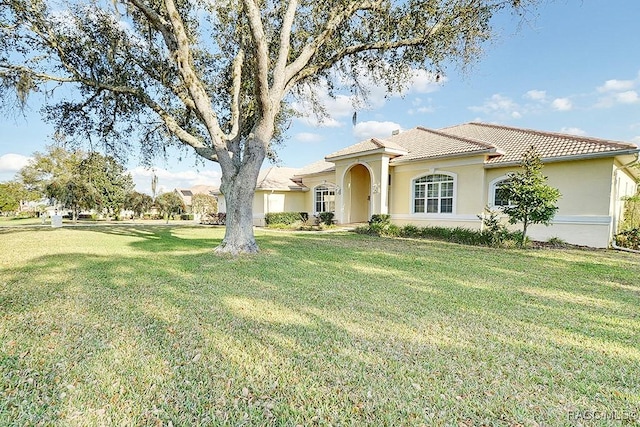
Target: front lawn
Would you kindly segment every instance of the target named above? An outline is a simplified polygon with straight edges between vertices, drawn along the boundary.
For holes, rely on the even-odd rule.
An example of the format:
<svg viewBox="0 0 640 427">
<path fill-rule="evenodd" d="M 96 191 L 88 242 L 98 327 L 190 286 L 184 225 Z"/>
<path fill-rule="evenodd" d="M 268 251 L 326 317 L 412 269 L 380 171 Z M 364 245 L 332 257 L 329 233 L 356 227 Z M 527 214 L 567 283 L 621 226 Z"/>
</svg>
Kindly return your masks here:
<svg viewBox="0 0 640 427">
<path fill-rule="evenodd" d="M 640 255 L 606 251 L 551 250 L 504 250 L 428 241 L 385 239 L 349 233 L 294 233 L 257 230 L 261 253 L 252 257 L 218 257 L 211 254 L 224 232 L 219 227 L 117 226 L 0 229 L 0 425 L 359 425 L 502 425 L 507 426 L 640 425 Z"/>
</svg>

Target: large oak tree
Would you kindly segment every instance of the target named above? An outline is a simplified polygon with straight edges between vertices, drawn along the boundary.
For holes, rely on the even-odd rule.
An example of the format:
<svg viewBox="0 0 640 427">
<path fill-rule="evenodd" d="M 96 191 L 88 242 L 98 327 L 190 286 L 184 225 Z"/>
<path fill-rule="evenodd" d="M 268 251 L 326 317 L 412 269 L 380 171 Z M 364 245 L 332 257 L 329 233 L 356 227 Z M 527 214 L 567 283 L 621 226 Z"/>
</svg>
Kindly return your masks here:
<svg viewBox="0 0 640 427">
<path fill-rule="evenodd" d="M 227 231 L 218 251 L 234 253 L 258 251 L 252 228 L 252 202 L 257 176 L 286 115 L 288 102 L 297 94 L 309 93 L 305 88 L 349 78 L 356 93 L 363 75 L 392 91 L 402 89 L 417 68 L 440 72 L 446 63 L 469 63 L 479 55 L 481 44 L 491 36 L 490 20 L 499 11 L 512 8 L 518 10 L 535 0 L 327 0 L 320 2 L 313 0 L 69 0 L 66 4 L 49 0 L 0 0 L 0 95 L 11 96 L 21 107 L 31 91 L 51 91 L 59 84 L 74 88 L 69 97 L 45 108 L 46 115 L 65 135 L 92 141 L 98 140 L 111 149 L 130 149 L 133 141 L 139 142 L 145 153 L 155 153 L 172 143 L 187 146 L 204 159 L 219 163 L 222 172 L 221 189 L 227 204 Z"/>
</svg>

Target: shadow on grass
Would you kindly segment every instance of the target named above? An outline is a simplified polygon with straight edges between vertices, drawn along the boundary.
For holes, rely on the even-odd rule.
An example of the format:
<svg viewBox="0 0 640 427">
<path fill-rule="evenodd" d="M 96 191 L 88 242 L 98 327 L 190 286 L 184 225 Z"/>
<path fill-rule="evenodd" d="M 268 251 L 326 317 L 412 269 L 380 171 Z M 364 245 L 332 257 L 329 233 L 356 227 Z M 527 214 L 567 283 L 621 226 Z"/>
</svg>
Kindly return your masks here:
<svg viewBox="0 0 640 427">
<path fill-rule="evenodd" d="M 353 234 L 319 235 L 257 235 L 263 253 L 250 257 L 215 257 L 210 250 L 219 243 L 221 231 L 202 228 L 163 227 L 66 230 L 80 245 L 67 253 L 43 254 L 3 270 L 0 293 L 1 380 L 0 423 L 85 425 L 114 424 L 147 425 L 172 421 L 174 425 L 365 424 L 390 425 L 455 424 L 459 422 L 566 425 L 569 410 L 621 410 L 638 401 L 640 356 L 634 343 L 640 332 L 636 311 L 639 295 L 629 281 L 640 273 L 640 267 L 605 255 L 598 258 L 572 251 L 565 261 L 558 253 L 503 251 L 424 241 L 383 240 Z M 108 238 L 112 249 L 91 253 L 91 246 Z M 602 285 L 606 283 L 622 283 L 631 289 Z"/>
</svg>

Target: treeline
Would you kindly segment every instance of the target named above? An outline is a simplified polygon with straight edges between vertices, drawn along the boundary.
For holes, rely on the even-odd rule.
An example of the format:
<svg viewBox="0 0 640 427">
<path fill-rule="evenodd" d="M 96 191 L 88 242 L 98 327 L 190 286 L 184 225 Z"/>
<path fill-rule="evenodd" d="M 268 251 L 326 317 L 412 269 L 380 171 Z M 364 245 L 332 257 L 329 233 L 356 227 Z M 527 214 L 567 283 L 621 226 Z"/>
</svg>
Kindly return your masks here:
<svg viewBox="0 0 640 427">
<path fill-rule="evenodd" d="M 124 209 L 130 210 L 140 216 L 152 207 L 154 201 L 151 196 L 135 191 L 132 176 L 115 158 L 95 152 L 71 151 L 59 146 L 49 146 L 46 151 L 34 153 L 30 162 L 17 173 L 14 180 L 0 184 L 0 212 L 5 214 L 23 211 L 23 205 L 33 202 L 44 201 L 40 204 L 32 203 L 32 214 L 38 214 L 48 206 L 53 206 L 72 213 L 73 219 L 77 219 L 81 211 L 93 211 L 118 219 Z M 176 205 L 174 198 L 167 204 Z M 173 205 L 168 210 L 176 210 Z"/>
</svg>

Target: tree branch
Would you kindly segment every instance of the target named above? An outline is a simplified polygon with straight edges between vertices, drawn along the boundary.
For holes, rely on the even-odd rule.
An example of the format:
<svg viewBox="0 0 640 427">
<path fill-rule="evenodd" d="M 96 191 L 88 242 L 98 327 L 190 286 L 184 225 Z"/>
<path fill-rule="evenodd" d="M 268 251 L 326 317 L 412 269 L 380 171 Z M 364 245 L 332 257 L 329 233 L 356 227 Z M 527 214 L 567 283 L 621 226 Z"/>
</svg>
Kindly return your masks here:
<svg viewBox="0 0 640 427">
<path fill-rule="evenodd" d="M 243 0 L 255 48 L 256 58 L 256 68 L 257 98 L 264 112 L 273 110 L 270 100 L 270 94 L 268 76 L 269 78 L 269 48 L 262 21 L 259 8 L 256 4 L 254 0 Z"/>
<path fill-rule="evenodd" d="M 355 13 L 359 10 L 365 10 L 376 9 L 382 4 L 382 0 L 376 0 L 373 2 L 368 1 L 360 2 L 352 2 L 348 7 L 337 7 L 332 11 L 322 32 L 314 39 L 309 42 L 302 50 L 296 59 L 286 67 L 284 79 L 287 89 L 291 87 L 301 79 L 295 79 L 295 76 L 303 70 L 310 62 L 319 49 L 330 40 L 336 29 Z M 291 83 L 292 79 L 296 81 Z"/>
<path fill-rule="evenodd" d="M 225 136 L 220 127 L 215 113 L 212 108 L 210 99 L 199 78 L 193 69 L 191 61 L 190 43 L 182 20 L 179 12 L 173 0 L 164 0 L 167 11 L 175 39 L 177 43 L 176 48 L 173 52 L 177 65 L 183 81 L 190 95 L 194 102 L 196 112 L 206 126 L 217 154 L 218 160 L 222 167 L 233 167 L 226 149 Z"/>
<path fill-rule="evenodd" d="M 290 47 L 291 33 L 298 3 L 298 0 L 290 0 L 288 4 L 287 9 L 283 18 L 282 26 L 280 34 L 280 43 L 277 61 L 276 62 L 273 75 L 274 81 L 274 88 L 276 88 L 276 92 L 280 92 L 284 91 L 286 83 L 285 76 L 285 71 L 287 64 L 290 51 Z"/>
<path fill-rule="evenodd" d="M 244 60 L 244 51 L 240 49 L 233 62 L 233 66 L 232 71 L 233 81 L 231 107 L 231 122 L 232 126 L 230 132 L 225 136 L 228 141 L 235 139 L 238 134 L 240 127 L 240 113 L 241 95 L 240 97 L 242 80 L 242 68 Z"/>
</svg>

